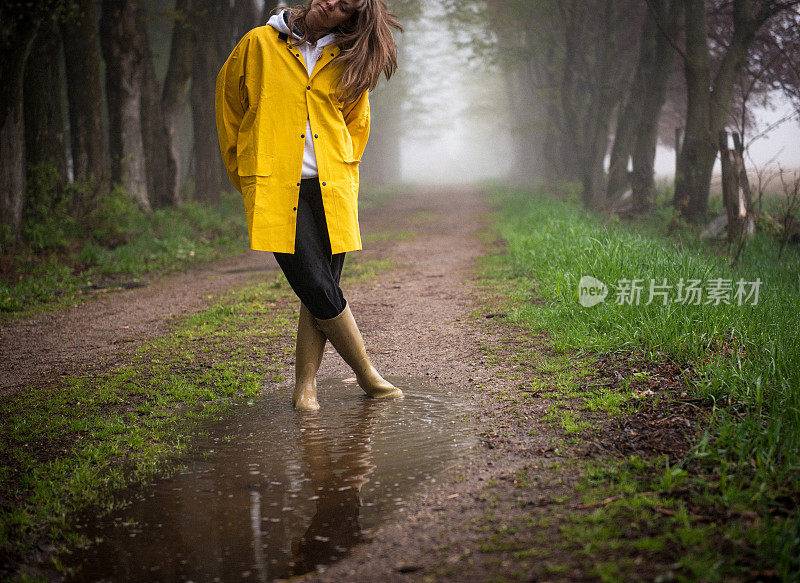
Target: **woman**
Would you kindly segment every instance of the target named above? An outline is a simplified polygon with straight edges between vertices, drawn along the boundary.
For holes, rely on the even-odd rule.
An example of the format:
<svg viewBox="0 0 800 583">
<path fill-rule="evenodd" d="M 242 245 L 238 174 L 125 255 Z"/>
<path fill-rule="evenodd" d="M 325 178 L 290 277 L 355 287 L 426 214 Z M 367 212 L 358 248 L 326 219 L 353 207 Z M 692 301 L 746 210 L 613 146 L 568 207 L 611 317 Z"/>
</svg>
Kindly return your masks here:
<svg viewBox="0 0 800 583">
<path fill-rule="evenodd" d="M 388 79 L 398 67 L 392 29 L 402 30 L 395 16 L 388 11 L 384 0 L 312 0 L 306 5 L 284 10 L 271 17 L 267 25 L 251 30 L 238 44 L 219 73 L 216 89 L 216 116 L 222 156 L 232 182 L 243 195 L 252 249 L 272 252 L 301 302 L 296 348 L 294 407 L 300 410 L 318 410 L 315 380 L 327 338 L 355 373 L 359 386 L 372 398 L 400 398 L 404 394 L 381 376 L 369 362 L 360 332 L 338 285 L 346 252 L 362 248 L 357 218 L 358 168 L 369 134 L 369 91 L 374 88 L 382 72 Z"/>
</svg>

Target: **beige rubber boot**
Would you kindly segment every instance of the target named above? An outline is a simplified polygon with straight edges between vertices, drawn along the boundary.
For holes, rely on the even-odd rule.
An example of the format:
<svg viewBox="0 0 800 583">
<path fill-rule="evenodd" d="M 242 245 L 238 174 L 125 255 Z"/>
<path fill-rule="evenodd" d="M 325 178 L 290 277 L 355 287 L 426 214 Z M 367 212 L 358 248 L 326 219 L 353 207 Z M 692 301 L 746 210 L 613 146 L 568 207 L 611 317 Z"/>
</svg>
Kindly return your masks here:
<svg viewBox="0 0 800 583">
<path fill-rule="evenodd" d="M 316 327 L 316 321 L 304 304 L 301 304 L 297 331 L 295 369 L 295 387 L 292 400 L 295 409 L 302 411 L 314 411 L 319 409 L 316 393 L 317 389 L 315 377 L 319 369 L 323 355 L 327 337 Z"/>
<path fill-rule="evenodd" d="M 402 391 L 384 379 L 380 375 L 372 365 L 366 353 L 362 336 L 352 315 L 349 305 L 347 305 L 343 312 L 334 318 L 326 320 L 317 320 L 318 327 L 330 341 L 339 354 L 354 371 L 359 385 L 370 397 L 379 398 L 399 398 L 403 396 Z"/>
</svg>

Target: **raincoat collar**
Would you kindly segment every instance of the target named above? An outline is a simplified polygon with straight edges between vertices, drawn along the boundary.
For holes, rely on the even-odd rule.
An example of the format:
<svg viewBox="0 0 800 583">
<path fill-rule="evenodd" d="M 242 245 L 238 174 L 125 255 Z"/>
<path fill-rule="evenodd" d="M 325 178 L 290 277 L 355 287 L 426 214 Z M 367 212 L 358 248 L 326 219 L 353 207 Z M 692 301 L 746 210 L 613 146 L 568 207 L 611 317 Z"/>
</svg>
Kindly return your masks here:
<svg viewBox="0 0 800 583">
<path fill-rule="evenodd" d="M 296 26 L 290 32 L 287 19 L 289 11 L 283 10 L 282 11 L 271 16 L 267 24 L 271 26 L 280 32 L 287 35 L 291 34 L 294 38 L 298 39 L 302 38 L 302 33 Z M 330 33 L 317 40 L 317 43 L 308 43 L 311 47 L 322 48 L 335 42 L 336 38 L 333 33 Z"/>
</svg>

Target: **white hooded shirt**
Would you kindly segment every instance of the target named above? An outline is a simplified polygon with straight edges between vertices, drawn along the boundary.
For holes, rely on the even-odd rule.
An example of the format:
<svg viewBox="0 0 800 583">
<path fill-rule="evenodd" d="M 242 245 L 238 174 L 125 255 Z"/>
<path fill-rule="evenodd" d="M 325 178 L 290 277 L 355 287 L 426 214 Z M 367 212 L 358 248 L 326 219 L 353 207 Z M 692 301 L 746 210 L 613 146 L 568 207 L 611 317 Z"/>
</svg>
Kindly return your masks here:
<svg viewBox="0 0 800 583">
<path fill-rule="evenodd" d="M 330 33 L 320 38 L 315 44 L 307 42 L 295 47 L 302 54 L 307 71 L 310 76 L 325 46 L 332 44 L 335 40 L 335 34 Z M 305 145 L 301 178 L 305 179 L 317 177 L 318 171 L 313 139 L 313 131 L 308 120 L 305 136 Z M 286 34 L 290 34 L 295 38 L 300 39 L 299 35 L 291 31 L 284 17 L 286 11 L 282 11 L 269 18 L 268 24 L 280 32 Z"/>
</svg>

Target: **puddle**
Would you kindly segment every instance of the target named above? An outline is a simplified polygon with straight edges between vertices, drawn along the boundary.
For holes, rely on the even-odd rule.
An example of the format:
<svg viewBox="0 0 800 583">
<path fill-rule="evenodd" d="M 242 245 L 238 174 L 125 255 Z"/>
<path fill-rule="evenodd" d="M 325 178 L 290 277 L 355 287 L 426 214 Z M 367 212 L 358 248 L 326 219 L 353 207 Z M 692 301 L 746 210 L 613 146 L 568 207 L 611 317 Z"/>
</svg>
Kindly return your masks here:
<svg viewBox="0 0 800 583">
<path fill-rule="evenodd" d="M 206 428 L 211 437 L 202 441 L 195 456 L 185 461 L 186 469 L 171 478 L 120 493 L 120 499 L 132 501 L 127 507 L 103 518 L 84 519 L 79 531 L 97 543 L 60 558 L 65 566 L 80 569 L 71 581 L 270 581 L 304 574 L 343 558 L 352 546 L 369 539 L 372 532 L 393 513 L 403 512 L 416 488 L 462 458 L 477 441 L 460 414 L 468 413 L 467 405 L 424 379 L 391 379 L 407 393 L 401 401 L 368 400 L 354 383 L 319 379 L 320 410 L 315 413 L 297 413 L 291 409 L 289 387 L 261 397 L 253 404 Z"/>
</svg>

